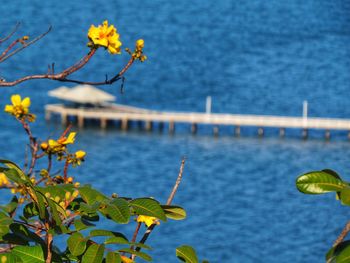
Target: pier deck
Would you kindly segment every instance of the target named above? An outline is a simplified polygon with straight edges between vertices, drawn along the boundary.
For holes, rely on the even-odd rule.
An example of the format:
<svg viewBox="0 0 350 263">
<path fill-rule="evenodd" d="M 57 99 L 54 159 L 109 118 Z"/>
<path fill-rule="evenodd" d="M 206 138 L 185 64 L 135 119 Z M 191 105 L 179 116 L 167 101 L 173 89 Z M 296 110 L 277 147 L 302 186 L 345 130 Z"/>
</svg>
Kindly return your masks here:
<svg viewBox="0 0 350 263">
<path fill-rule="evenodd" d="M 73 116 L 77 118 L 78 126 L 83 127 L 85 119 L 96 119 L 101 121 L 101 127 L 105 128 L 108 120 L 114 120 L 121 121 L 121 125 L 122 129 L 128 129 L 128 121 L 138 121 L 145 122 L 145 127 L 151 128 L 153 122 L 165 123 L 169 123 L 169 130 L 174 129 L 175 123 L 188 123 L 192 124 L 191 130 L 195 133 L 197 124 L 207 124 L 216 126 L 221 125 L 228 125 L 236 127 L 235 132 L 239 134 L 239 128 L 246 126 L 258 127 L 258 133 L 262 136 L 264 127 L 280 128 L 280 135 L 284 135 L 284 129 L 289 128 L 298 128 L 303 130 L 303 137 L 307 136 L 307 129 L 321 129 L 326 131 L 326 138 L 331 130 L 343 130 L 350 131 L 350 119 L 322 118 L 278 116 L 258 115 L 226 114 L 220 113 L 179 112 L 156 111 L 116 104 L 112 104 L 108 107 L 100 108 L 73 108 L 58 104 L 52 104 L 45 107 L 46 115 L 46 119 L 49 120 L 52 114 L 61 114 L 62 124 L 67 124 L 67 116 Z"/>
</svg>

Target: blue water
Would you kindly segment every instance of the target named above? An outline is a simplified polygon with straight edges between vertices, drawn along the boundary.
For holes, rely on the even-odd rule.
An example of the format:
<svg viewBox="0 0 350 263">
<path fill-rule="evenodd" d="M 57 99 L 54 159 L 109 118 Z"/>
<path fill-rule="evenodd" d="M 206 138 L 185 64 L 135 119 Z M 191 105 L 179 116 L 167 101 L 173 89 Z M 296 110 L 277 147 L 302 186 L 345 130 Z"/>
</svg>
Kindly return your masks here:
<svg viewBox="0 0 350 263">
<path fill-rule="evenodd" d="M 213 112 L 222 112 L 300 116 L 302 100 L 309 101 L 309 116 L 349 118 L 350 48 L 350 1 L 298 0 L 205 1 L 201 0 L 154 1 L 43 1 L 8 1 L 0 5 L 1 20 L 0 33 L 5 34 L 16 21 L 22 21 L 19 35 L 35 35 L 45 30 L 50 23 L 54 30 L 40 42 L 0 66 L 0 75 L 8 79 L 46 71 L 48 64 L 55 62 L 57 70 L 68 67 L 86 53 L 86 33 L 89 26 L 107 19 L 118 27 L 124 47 L 132 47 L 136 39 L 145 38 L 145 52 L 149 59 L 143 64 L 137 64 L 126 74 L 125 93 L 120 95 L 118 83 L 104 89 L 117 95 L 119 102 L 147 108 L 188 111 L 203 111 L 206 96 L 213 96 Z M 215 262 L 323 262 L 325 254 L 348 219 L 348 209 L 336 202 L 334 196 L 305 196 L 295 189 L 295 178 L 301 173 L 316 169 L 333 168 L 350 181 L 350 145 L 344 132 L 337 132 L 330 142 L 325 142 L 320 132 L 311 131 L 310 140 L 300 140 L 300 131 L 287 131 L 287 139 L 278 139 L 276 130 L 268 129 L 266 138 L 258 139 L 254 129 L 243 129 L 241 138 L 232 138 L 232 128 L 222 129 L 220 137 L 212 138 L 209 127 L 200 127 L 198 136 L 190 136 L 187 126 L 181 126 L 173 137 L 155 132 L 149 134 L 138 132 L 123 133 L 114 128 L 103 132 L 91 126 L 79 132 L 76 148 L 88 151 L 86 164 L 73 172 L 82 183 L 92 182 L 95 187 L 109 193 L 115 192 L 124 196 L 152 196 L 165 202 L 178 172 L 182 156 L 187 156 L 184 178 L 174 202 L 186 208 L 189 218 L 180 222 L 170 221 L 155 230 L 148 243 L 156 249 L 152 253 L 155 262 L 177 262 L 174 248 L 184 243 L 195 247 L 200 257 Z M 35 133 L 45 138 L 59 134 L 62 128 L 55 123 L 47 124 L 42 120 L 44 104 L 56 102 L 47 96 L 47 91 L 63 84 L 50 81 L 31 81 L 12 88 L 1 89 L 1 108 L 8 102 L 10 94 L 15 93 L 32 97 L 32 110 L 38 114 L 39 120 L 33 128 Z M 3 158 L 23 160 L 25 136 L 20 133 L 20 126 L 1 112 L 0 146 Z M 76 77 L 91 80 L 103 80 L 106 73 L 111 75 L 127 61 L 127 56 L 112 56 L 100 50 L 92 60 Z M 118 226 L 106 225 L 116 230 L 132 231 Z"/>
</svg>

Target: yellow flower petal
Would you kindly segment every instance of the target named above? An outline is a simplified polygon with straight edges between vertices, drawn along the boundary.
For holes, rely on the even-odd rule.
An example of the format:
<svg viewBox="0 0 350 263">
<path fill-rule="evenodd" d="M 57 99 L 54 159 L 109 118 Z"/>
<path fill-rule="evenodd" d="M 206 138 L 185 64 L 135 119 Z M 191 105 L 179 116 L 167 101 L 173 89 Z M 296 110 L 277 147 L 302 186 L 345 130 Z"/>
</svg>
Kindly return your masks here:
<svg viewBox="0 0 350 263">
<path fill-rule="evenodd" d="M 61 144 L 73 144 L 75 140 L 76 132 L 71 132 L 68 136 L 68 138 Z"/>
<path fill-rule="evenodd" d="M 4 111 L 8 113 L 13 113 L 14 111 L 14 107 L 11 105 L 6 105 Z"/>
<path fill-rule="evenodd" d="M 21 104 L 21 96 L 17 94 L 11 96 L 11 101 L 14 106 L 20 106 Z"/>
<path fill-rule="evenodd" d="M 31 98 L 27 97 L 25 98 L 24 98 L 21 104 L 22 106 L 26 108 L 30 107 L 31 103 L 30 99 Z"/>
<path fill-rule="evenodd" d="M 129 258 L 125 256 L 121 256 L 122 262 L 123 263 L 134 263 L 134 261 Z"/>
</svg>

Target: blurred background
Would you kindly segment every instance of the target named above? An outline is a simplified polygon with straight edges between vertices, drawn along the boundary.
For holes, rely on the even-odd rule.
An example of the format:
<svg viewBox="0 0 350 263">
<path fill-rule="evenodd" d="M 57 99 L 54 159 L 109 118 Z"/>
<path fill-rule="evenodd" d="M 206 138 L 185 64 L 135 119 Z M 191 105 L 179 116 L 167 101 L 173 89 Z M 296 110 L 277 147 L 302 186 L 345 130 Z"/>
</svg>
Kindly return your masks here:
<svg viewBox="0 0 350 263">
<path fill-rule="evenodd" d="M 70 66 L 87 53 L 87 32 L 91 24 L 99 24 L 106 19 L 117 27 L 123 46 L 133 48 L 135 40 L 143 38 L 148 59 L 144 64 L 137 63 L 126 73 L 125 92 L 120 94 L 120 82 L 102 89 L 117 96 L 118 103 L 160 110 L 189 111 L 205 111 L 205 98 L 210 95 L 213 101 L 212 112 L 291 116 L 302 116 L 302 101 L 307 100 L 309 104 L 309 116 L 350 118 L 349 96 L 350 70 L 350 2 L 345 0 L 291 0 L 211 1 L 193 0 L 161 1 L 122 0 L 110 1 L 23 1 L 15 0 L 0 4 L 1 22 L 0 33 L 3 37 L 18 21 L 23 23 L 16 36 L 28 35 L 32 37 L 46 30 L 50 24 L 54 30 L 38 43 L 0 65 L 0 76 L 10 80 L 26 75 L 46 72 L 48 64 L 55 62 L 56 72 Z M 298 192 L 295 186 L 295 177 L 311 170 L 331 168 L 339 172 L 344 179 L 350 180 L 350 147 L 346 132 L 333 132 L 331 142 L 324 141 L 322 132 L 311 131 L 309 140 L 301 140 L 300 130 L 287 130 L 285 139 L 279 138 L 277 130 L 267 128 L 265 138 L 257 138 L 255 129 L 243 127 L 240 139 L 233 137 L 233 127 L 222 127 L 219 137 L 213 138 L 211 127 L 200 126 L 197 136 L 191 136 L 188 125 L 178 126 L 174 135 L 133 131 L 124 133 L 115 128 L 102 131 L 96 126 L 91 125 L 79 131 L 75 148 L 87 151 L 86 163 L 71 172 L 82 184 L 91 182 L 93 186 L 110 194 L 115 192 L 122 196 L 142 197 L 151 196 L 165 202 L 177 177 L 182 155 L 187 157 L 183 181 L 173 203 L 187 209 L 188 219 L 179 222 L 171 221 L 163 224 L 153 232 L 148 244 L 155 248 L 151 253 L 155 262 L 177 262 L 174 249 L 181 244 L 193 245 L 201 258 L 216 262 L 323 262 L 325 254 L 349 218 L 347 208 L 340 205 L 333 195 L 307 196 Z M 55 81 L 29 81 L 14 87 L 1 89 L 1 107 L 5 106 L 14 92 L 32 98 L 32 111 L 39 116 L 32 130 L 42 139 L 58 136 L 63 130 L 59 123 L 44 121 L 44 105 L 58 101 L 47 96 L 47 92 L 63 84 Z M 2 112 L 0 136 L 1 157 L 13 160 L 24 160 L 26 138 L 18 123 Z M 87 66 L 75 74 L 76 78 L 99 81 L 118 71 L 128 60 L 128 54 L 113 56 L 100 49 Z M 133 228 L 105 223 L 105 228 L 132 233 Z"/>
</svg>

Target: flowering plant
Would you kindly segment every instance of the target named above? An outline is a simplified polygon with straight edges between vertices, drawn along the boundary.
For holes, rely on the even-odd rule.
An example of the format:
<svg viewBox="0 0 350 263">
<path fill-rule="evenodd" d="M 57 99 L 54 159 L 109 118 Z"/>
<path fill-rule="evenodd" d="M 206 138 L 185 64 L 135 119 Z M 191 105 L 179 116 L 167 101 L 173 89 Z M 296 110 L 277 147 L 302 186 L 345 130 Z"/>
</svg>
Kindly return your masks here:
<svg viewBox="0 0 350 263">
<path fill-rule="evenodd" d="M 31 100 L 27 97 L 22 100 L 20 95 L 16 94 L 11 96 L 11 103 L 5 106 L 4 111 L 14 117 L 21 125 L 28 136 L 30 153 L 29 161 L 23 168 L 11 161 L 0 159 L 0 189 L 9 190 L 12 195 L 11 200 L 5 205 L 0 206 L 0 262 L 30 263 L 35 262 L 49 263 L 54 262 L 109 263 L 133 263 L 137 260 L 146 261 L 152 261 L 151 256 L 146 252 L 152 248 L 144 243 L 157 225 L 170 219 L 181 220 L 186 217 L 186 212 L 182 207 L 171 204 L 182 177 L 184 159 L 182 162 L 179 175 L 166 203 L 162 204 L 153 198 L 147 197 L 139 198 L 121 197 L 116 194 L 108 196 L 89 185 L 81 185 L 73 175 L 72 168 L 82 165 L 88 155 L 85 151 L 81 150 L 70 152 L 70 145 L 74 144 L 77 136 L 76 132 L 72 131 L 72 125 L 68 126 L 57 139 L 39 140 L 32 132 L 30 124 L 35 121 L 35 115 L 30 112 Z M 101 25 L 97 27 L 91 25 L 88 34 L 90 51 L 87 56 L 71 67 L 59 73 L 55 73 L 52 66 L 47 74 L 28 76 L 9 82 L 4 79 L 0 79 L 0 86 L 12 86 L 31 79 L 49 79 L 70 82 L 96 84 L 94 85 L 110 84 L 122 78 L 122 76 L 135 60 L 145 61 L 146 57 L 143 53 L 144 43 L 142 39 L 136 41 L 135 51 L 126 50 L 132 56 L 126 66 L 114 78 L 101 82 L 89 82 L 67 79 L 69 75 L 80 69 L 88 62 L 99 47 L 103 47 L 113 54 L 120 54 L 121 43 L 115 27 L 106 21 Z M 46 33 L 29 42 L 27 36 L 19 38 L 10 44 L 0 56 L 0 63 L 4 61 L 16 53 L 40 39 Z M 111 221 L 117 224 L 135 224 L 135 231 L 130 239 L 122 233 L 99 228 L 99 224 L 102 219 Z M 176 248 L 176 255 L 182 262 L 197 263 L 198 259 L 192 247 L 185 245 Z M 58 172 L 53 172 L 52 168 L 54 161 L 63 168 Z M 137 240 L 140 230 L 143 225 L 147 228 L 141 239 Z M 8 36 L 0 40 L 0 44 L 10 38 L 16 30 L 17 26 Z M 37 172 L 39 162 L 46 164 L 45 168 Z M 18 43 L 23 46 L 10 52 Z"/>
</svg>

